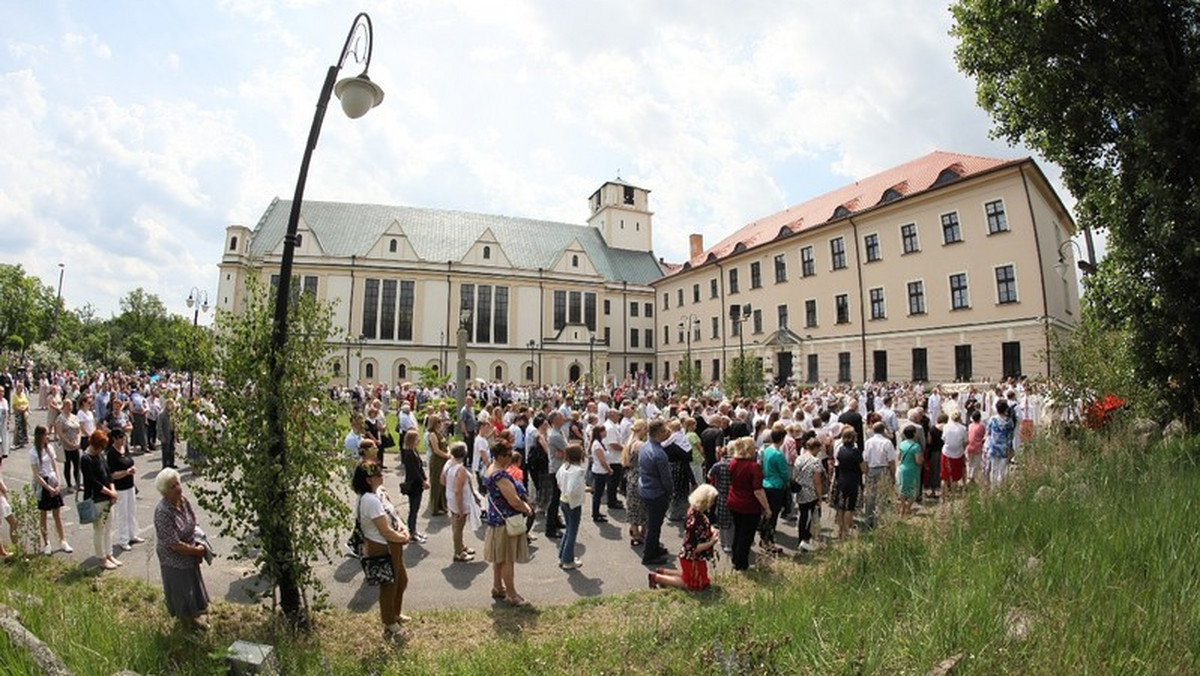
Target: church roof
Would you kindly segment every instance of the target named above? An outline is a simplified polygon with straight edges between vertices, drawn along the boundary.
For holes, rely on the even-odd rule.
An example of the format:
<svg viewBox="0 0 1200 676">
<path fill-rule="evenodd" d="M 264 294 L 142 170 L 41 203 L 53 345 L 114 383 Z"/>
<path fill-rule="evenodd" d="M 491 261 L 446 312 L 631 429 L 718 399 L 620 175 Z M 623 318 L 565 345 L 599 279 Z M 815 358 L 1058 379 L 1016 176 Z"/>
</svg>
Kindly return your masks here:
<svg viewBox="0 0 1200 676">
<path fill-rule="evenodd" d="M 489 228 L 514 267 L 528 270 L 551 269 L 567 247 L 577 239 L 602 277 L 609 281 L 648 284 L 664 275 L 652 252 L 618 249 L 607 246 L 599 230 L 590 226 L 467 212 L 414 207 L 315 201 L 306 200 L 301 207 L 302 222 L 313 232 L 326 254 L 332 257 L 364 256 L 394 222 L 398 224 L 421 260 L 429 262 L 459 261 Z M 278 247 L 286 230 L 291 201 L 275 198 L 254 229 L 249 252 L 252 257 L 261 258 Z"/>
</svg>

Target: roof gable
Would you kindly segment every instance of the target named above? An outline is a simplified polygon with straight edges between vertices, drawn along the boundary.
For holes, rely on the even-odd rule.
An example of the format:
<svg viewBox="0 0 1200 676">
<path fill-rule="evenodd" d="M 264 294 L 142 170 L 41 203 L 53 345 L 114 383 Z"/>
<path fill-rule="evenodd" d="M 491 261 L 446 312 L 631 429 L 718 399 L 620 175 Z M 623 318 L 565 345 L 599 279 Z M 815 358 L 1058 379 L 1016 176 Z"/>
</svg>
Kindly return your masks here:
<svg viewBox="0 0 1200 676">
<path fill-rule="evenodd" d="M 511 260 L 505 253 L 501 244 L 491 229 L 487 227 L 472 246 L 468 250 L 459 261 L 463 263 L 487 266 L 495 266 L 507 268 L 512 266 Z"/>
</svg>

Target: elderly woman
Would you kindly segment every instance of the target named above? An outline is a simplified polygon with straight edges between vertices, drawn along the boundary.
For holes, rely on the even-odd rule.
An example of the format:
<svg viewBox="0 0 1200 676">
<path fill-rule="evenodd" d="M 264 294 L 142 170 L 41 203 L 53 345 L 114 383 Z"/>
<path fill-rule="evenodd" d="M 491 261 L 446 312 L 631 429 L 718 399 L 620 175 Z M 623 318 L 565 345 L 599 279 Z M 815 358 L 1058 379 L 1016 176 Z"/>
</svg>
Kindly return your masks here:
<svg viewBox="0 0 1200 676">
<path fill-rule="evenodd" d="M 453 545 L 454 549 L 453 560 L 457 562 L 468 562 L 473 560 L 476 552 L 465 545 L 463 535 L 466 524 L 473 515 L 477 525 L 479 521 L 479 508 L 474 495 L 471 473 L 464 464 L 467 456 L 467 444 L 462 441 L 451 442 L 449 449 L 451 461 L 447 463 L 443 472 L 442 482 L 445 487 L 446 499 L 451 518 Z"/>
<path fill-rule="evenodd" d="M 401 623 L 411 621 L 410 617 L 402 614 L 402 603 L 408 580 L 403 558 L 403 545 L 409 542 L 409 531 L 399 518 L 383 486 L 382 468 L 373 463 L 360 463 L 355 469 L 352 481 L 352 488 L 358 496 L 356 516 L 364 538 L 364 557 L 390 556 L 394 574 L 393 582 L 379 587 L 379 601 L 385 640 L 397 637 L 402 631 Z"/>
<path fill-rule="evenodd" d="M 109 466 L 104 455 L 110 436 L 101 430 L 96 430 L 89 439 L 89 446 L 81 461 L 83 481 L 83 498 L 92 500 L 95 506 L 95 519 L 92 524 L 94 552 L 103 570 L 111 570 L 123 565 L 120 561 L 113 557 L 111 529 L 109 523 L 111 509 L 119 496 L 114 486 Z M 115 430 L 113 434 L 124 434 Z"/>
<path fill-rule="evenodd" d="M 622 451 L 622 464 L 627 482 L 626 507 L 626 514 L 632 546 L 641 546 L 644 542 L 648 517 L 646 505 L 641 496 L 638 484 L 639 469 L 638 464 L 641 450 L 648 436 L 648 423 L 644 420 L 637 420 L 632 424 L 630 436 Z"/>
<path fill-rule="evenodd" d="M 132 545 L 144 542 L 137 534 L 139 530 L 136 517 L 135 502 L 136 495 L 134 481 L 137 471 L 124 431 L 114 430 L 110 435 L 110 444 L 107 450 L 106 461 L 118 498 L 113 507 L 113 517 L 117 531 L 116 545 L 123 551 L 130 551 Z"/>
<path fill-rule="evenodd" d="M 160 470 L 155 479 L 155 485 L 162 498 L 155 510 L 156 552 L 159 559 L 165 599 L 169 614 L 178 619 L 187 629 L 204 630 L 209 627 L 198 617 L 208 608 L 209 598 L 200 569 L 207 550 L 205 546 L 197 542 L 197 521 L 192 505 L 183 494 L 182 482 L 177 470 L 168 467 Z"/>
<path fill-rule="evenodd" d="M 733 459 L 729 464 L 730 483 L 726 503 L 733 520 L 733 540 L 732 565 L 735 570 L 747 570 L 749 566 L 749 557 L 757 527 L 765 514 L 769 519 L 771 511 L 763 486 L 763 470 L 756 460 L 756 450 L 753 438 L 743 437 L 731 444 Z"/>
<path fill-rule="evenodd" d="M 501 441 L 493 448 L 492 462 L 484 473 L 484 483 L 489 499 L 486 521 L 488 526 L 484 544 L 484 560 L 493 564 L 493 586 L 491 592 L 493 598 L 502 599 L 511 606 L 528 606 L 528 602 L 517 593 L 515 586 L 515 563 L 526 563 L 529 559 L 528 543 L 523 526 L 519 534 L 510 534 L 506 526 L 506 519 L 519 514 L 529 516 L 534 509 L 525 501 L 527 491 L 522 482 L 516 480 L 506 471 L 513 457 L 512 447 L 505 441 Z"/>
</svg>

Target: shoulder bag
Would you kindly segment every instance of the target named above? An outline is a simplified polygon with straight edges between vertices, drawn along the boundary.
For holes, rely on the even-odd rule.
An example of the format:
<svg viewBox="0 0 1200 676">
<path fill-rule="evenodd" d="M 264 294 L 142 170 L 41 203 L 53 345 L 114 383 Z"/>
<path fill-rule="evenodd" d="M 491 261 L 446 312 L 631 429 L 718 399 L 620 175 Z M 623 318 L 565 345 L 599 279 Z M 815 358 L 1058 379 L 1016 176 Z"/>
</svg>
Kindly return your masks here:
<svg viewBox="0 0 1200 676">
<path fill-rule="evenodd" d="M 80 524 L 92 524 L 96 518 L 96 507 L 92 498 L 80 499 L 80 493 L 75 493 L 75 503 Z"/>
<path fill-rule="evenodd" d="M 366 584 L 373 586 L 386 586 L 395 583 L 395 573 L 390 552 L 372 557 L 360 556 L 360 564 L 363 571 Z M 363 534 L 361 523 L 361 495 L 358 501 L 358 507 L 356 511 L 354 533 L 350 541 L 365 544 L 365 538 Z M 365 552 L 365 547 L 360 546 L 360 551 Z"/>
</svg>

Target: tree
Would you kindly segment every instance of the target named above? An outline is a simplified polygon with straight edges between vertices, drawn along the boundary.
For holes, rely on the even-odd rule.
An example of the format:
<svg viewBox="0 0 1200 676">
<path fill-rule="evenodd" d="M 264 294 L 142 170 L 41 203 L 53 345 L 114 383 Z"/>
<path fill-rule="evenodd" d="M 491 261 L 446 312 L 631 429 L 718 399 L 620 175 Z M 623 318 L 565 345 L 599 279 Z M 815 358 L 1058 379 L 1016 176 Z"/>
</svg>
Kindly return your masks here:
<svg viewBox="0 0 1200 676">
<path fill-rule="evenodd" d="M 252 274 L 245 309 L 241 314 L 218 312 L 215 333 L 220 349 L 216 353 L 217 372 L 225 384 L 213 392 L 212 411 L 200 411 L 210 422 L 196 426 L 195 437 L 205 455 L 205 471 L 212 485 L 195 487 L 199 503 L 213 515 L 220 533 L 237 541 L 245 550 L 256 549 L 255 567 L 262 578 L 283 596 L 298 591 L 307 611 L 311 592 L 321 593 L 321 586 L 311 564 L 318 556 L 330 561 L 337 533 L 349 530 L 350 511 L 336 487 L 347 485 L 344 466 L 337 458 L 337 405 L 325 394 L 327 375 L 321 367 L 331 357 L 332 311 L 308 293 L 293 297 L 278 408 L 283 411 L 287 458 L 274 459 L 268 452 L 270 422 L 266 414 L 273 387 L 268 387 L 273 311 L 266 291 Z"/>
<path fill-rule="evenodd" d="M 10 337 L 15 336 L 19 338 L 23 347 L 48 339 L 53 331 L 54 311 L 57 301 L 56 292 L 35 277 L 27 275 L 21 265 L 0 264 L 0 344 L 11 345 Z"/>
<path fill-rule="evenodd" d="M 732 359 L 724 375 L 723 384 L 725 392 L 735 392 L 742 397 L 759 397 L 765 392 L 764 377 L 761 360 L 757 358 L 748 356 L 739 356 Z"/>
<path fill-rule="evenodd" d="M 120 300 L 121 313 L 112 320 L 121 347 L 127 351 L 135 365 L 155 368 L 167 366 L 167 357 L 168 341 L 166 333 L 167 312 L 163 303 L 157 296 L 138 287 Z"/>
<path fill-rule="evenodd" d="M 1127 332 L 1135 375 L 1157 398 L 1160 409 L 1195 422 L 1200 418 L 1200 307 L 1193 299 L 1200 280 L 1200 5 L 1184 0 L 1047 0 L 1022 3 L 997 0 L 961 0 L 952 7 L 959 68 L 977 80 L 978 101 L 996 123 L 995 133 L 1013 142 L 1022 141 L 1062 167 L 1064 182 L 1078 199 L 1077 214 L 1081 227 L 1108 231 L 1108 253 L 1097 274 L 1085 281 L 1097 319 L 1107 329 Z"/>
<path fill-rule="evenodd" d="M 680 366 L 676 373 L 677 392 L 682 395 L 690 396 L 694 396 L 698 394 L 703 384 L 700 368 L 693 363 L 689 363 L 683 362 Z"/>
</svg>

